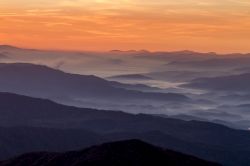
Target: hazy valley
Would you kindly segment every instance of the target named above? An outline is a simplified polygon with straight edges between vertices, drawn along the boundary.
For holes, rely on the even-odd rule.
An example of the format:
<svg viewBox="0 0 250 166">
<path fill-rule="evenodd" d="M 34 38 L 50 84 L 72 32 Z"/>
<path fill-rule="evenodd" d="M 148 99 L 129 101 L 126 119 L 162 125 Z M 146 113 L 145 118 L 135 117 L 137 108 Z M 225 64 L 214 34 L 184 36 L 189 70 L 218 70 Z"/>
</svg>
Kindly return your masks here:
<svg viewBox="0 0 250 166">
<path fill-rule="evenodd" d="M 87 150 L 82 152 L 64 152 L 78 150 L 107 142 L 136 139 L 144 141 L 153 145 L 183 153 L 227 166 L 233 166 L 238 165 L 247 166 L 250 161 L 250 135 L 249 131 L 250 123 L 250 93 L 249 89 L 250 71 L 248 67 L 250 63 L 250 56 L 246 54 L 236 54 L 220 55 L 213 53 L 201 53 L 188 51 L 170 52 L 128 51 L 92 52 L 48 51 L 16 48 L 12 46 L 2 45 L 0 49 L 0 137 L 1 146 L 0 159 L 7 161 L 0 162 L 2 166 L 15 166 L 17 162 L 25 164 L 28 156 L 30 164 L 37 161 L 39 157 L 46 158 L 42 161 L 50 165 L 49 159 L 57 156 L 56 162 L 60 164 L 62 156 L 72 153 L 75 159 L 79 157 L 79 162 L 86 163 L 81 157 L 90 156 L 97 163 L 96 156 Z M 158 158 L 149 161 L 161 160 L 175 163 L 174 158 L 176 152 L 171 152 L 171 161 L 167 161 L 167 157 L 159 158 L 165 151 L 153 151 Z M 141 146 L 152 146 L 136 141 L 136 150 L 140 151 Z M 103 153 L 102 144 L 100 149 L 96 149 L 102 154 L 109 157 L 110 153 Z M 130 158 L 128 161 L 143 162 L 137 158 Z M 110 162 L 108 157 L 103 157 L 103 162 Z M 24 153 L 30 153 L 19 157 L 13 158 Z M 190 158 L 182 155 L 184 161 Z M 124 149 L 125 157 L 129 153 Z M 124 160 L 123 156 L 117 156 Z M 203 161 L 197 159 L 198 163 Z"/>
</svg>

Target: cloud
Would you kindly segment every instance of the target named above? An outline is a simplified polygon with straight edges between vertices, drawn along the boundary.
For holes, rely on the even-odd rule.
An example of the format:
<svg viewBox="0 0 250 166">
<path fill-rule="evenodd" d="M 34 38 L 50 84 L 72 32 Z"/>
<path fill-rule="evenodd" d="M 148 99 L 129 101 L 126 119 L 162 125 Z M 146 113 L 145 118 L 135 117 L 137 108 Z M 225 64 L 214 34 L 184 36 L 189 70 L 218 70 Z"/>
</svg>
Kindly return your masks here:
<svg viewBox="0 0 250 166">
<path fill-rule="evenodd" d="M 250 5 L 247 0 L 223 0 L 219 1 L 215 0 L 178 0 L 174 1 L 166 0 L 119 0 L 115 1 L 107 0 L 57 0 L 53 1 L 43 0 L 29 0 L 21 4 L 19 0 L 2 0 L 0 4 L 5 7 L 0 13 L 1 25 L 0 30 L 2 33 L 11 34 L 14 36 L 26 35 L 26 41 L 27 45 L 35 43 L 47 37 L 47 41 L 52 40 L 51 45 L 56 39 L 61 40 L 60 48 L 64 45 L 70 45 L 82 43 L 100 44 L 108 50 L 113 49 L 142 49 L 144 48 L 156 50 L 169 49 L 198 49 L 216 51 L 219 49 L 237 48 L 245 51 L 250 49 L 245 43 L 250 41 L 250 15 L 249 11 Z M 48 45 L 45 43 L 40 43 L 40 45 Z M 37 41 L 29 42 L 36 39 Z M 187 38 L 190 42 L 186 42 Z M 90 46 L 93 48 L 97 46 Z"/>
</svg>

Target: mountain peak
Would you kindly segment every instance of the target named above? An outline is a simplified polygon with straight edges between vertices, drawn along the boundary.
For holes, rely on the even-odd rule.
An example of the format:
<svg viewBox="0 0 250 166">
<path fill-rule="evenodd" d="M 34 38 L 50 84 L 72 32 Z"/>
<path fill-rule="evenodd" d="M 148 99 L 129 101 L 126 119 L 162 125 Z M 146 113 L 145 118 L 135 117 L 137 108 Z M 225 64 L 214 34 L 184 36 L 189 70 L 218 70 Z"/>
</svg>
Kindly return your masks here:
<svg viewBox="0 0 250 166">
<path fill-rule="evenodd" d="M 192 166 L 219 166 L 219 164 L 214 163 L 210 162 L 169 150 L 164 150 L 139 140 L 127 140 L 125 141 L 113 142 L 91 147 L 81 151 L 74 151 L 63 153 L 52 153 L 44 152 L 32 153 L 26 154 L 8 161 L 0 162 L 0 166 L 20 166 L 33 165 L 36 163 L 37 166 L 47 165 L 50 166 L 54 166 L 58 165 L 63 166 L 69 166 L 94 165 L 127 166 L 127 165 L 134 166 L 139 165 L 143 166 L 152 165 L 170 165 L 175 166 L 179 165 Z"/>
<path fill-rule="evenodd" d="M 113 53 L 122 54 L 131 54 L 146 53 L 151 53 L 147 50 L 112 50 L 109 52 Z"/>
<path fill-rule="evenodd" d="M 0 49 L 20 49 L 20 48 L 10 45 L 0 45 Z"/>
</svg>

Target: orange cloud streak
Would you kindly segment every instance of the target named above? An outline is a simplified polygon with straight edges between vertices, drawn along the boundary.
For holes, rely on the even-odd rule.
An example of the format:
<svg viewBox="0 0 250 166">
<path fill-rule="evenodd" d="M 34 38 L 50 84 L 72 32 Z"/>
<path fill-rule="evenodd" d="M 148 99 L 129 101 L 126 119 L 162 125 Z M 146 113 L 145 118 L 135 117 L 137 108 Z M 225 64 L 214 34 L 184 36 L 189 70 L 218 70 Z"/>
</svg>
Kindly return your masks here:
<svg viewBox="0 0 250 166">
<path fill-rule="evenodd" d="M 193 0 L 177 0 L 176 3 L 165 3 L 169 0 L 163 1 L 159 0 L 154 3 L 146 0 L 144 4 L 139 0 L 132 1 L 121 0 L 116 2 L 101 0 L 95 2 L 79 0 L 60 0 L 55 4 L 46 3 L 42 5 L 35 3 L 35 0 L 26 0 L 34 2 L 28 6 L 24 5 L 18 7 L 13 4 L 9 4 L 6 2 L 0 10 L 0 43 L 29 47 L 49 49 L 92 50 L 130 49 L 169 50 L 175 50 L 186 49 L 202 51 L 233 52 L 250 52 L 250 11 L 250 3 L 243 0 L 222 0 L 225 4 L 217 4 L 215 0 L 205 0 L 201 1 Z"/>
</svg>

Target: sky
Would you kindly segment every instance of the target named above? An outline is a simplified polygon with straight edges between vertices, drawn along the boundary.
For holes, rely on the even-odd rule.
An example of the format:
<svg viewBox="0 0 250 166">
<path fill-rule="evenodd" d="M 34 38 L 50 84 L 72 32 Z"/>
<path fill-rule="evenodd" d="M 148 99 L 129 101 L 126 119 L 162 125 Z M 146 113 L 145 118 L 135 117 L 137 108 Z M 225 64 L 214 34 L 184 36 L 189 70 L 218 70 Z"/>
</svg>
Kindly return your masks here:
<svg viewBox="0 0 250 166">
<path fill-rule="evenodd" d="M 0 44 L 8 44 L 22 47 L 48 49 L 73 50 L 87 50 L 102 51 L 118 49 L 123 50 L 138 50 L 143 49 L 155 51 L 190 50 L 206 52 L 250 52 L 250 0 L 0 0 Z"/>
</svg>

